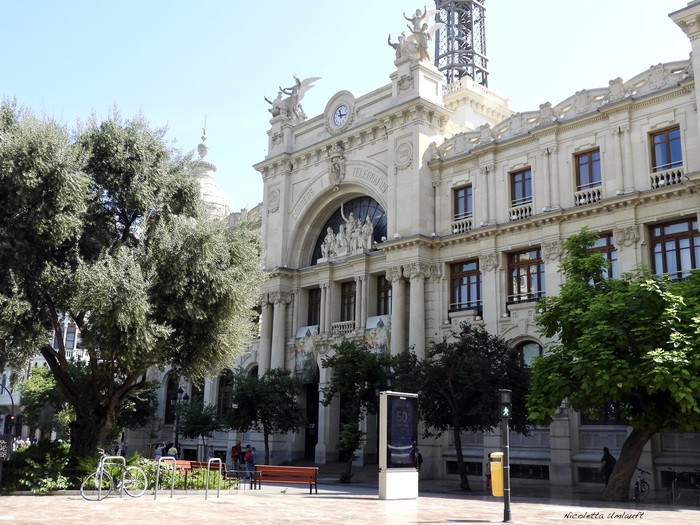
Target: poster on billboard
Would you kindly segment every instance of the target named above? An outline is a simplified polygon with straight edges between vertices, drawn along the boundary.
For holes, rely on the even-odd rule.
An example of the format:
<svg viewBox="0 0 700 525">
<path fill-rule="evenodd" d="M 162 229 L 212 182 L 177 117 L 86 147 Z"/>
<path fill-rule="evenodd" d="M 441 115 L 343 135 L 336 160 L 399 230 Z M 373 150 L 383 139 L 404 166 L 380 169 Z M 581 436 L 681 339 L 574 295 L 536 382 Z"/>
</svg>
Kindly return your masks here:
<svg viewBox="0 0 700 525">
<path fill-rule="evenodd" d="M 418 400 L 417 395 L 387 392 L 387 401 L 386 424 L 387 434 L 386 457 L 386 467 L 390 469 L 395 468 L 417 468 L 418 410 Z"/>
</svg>

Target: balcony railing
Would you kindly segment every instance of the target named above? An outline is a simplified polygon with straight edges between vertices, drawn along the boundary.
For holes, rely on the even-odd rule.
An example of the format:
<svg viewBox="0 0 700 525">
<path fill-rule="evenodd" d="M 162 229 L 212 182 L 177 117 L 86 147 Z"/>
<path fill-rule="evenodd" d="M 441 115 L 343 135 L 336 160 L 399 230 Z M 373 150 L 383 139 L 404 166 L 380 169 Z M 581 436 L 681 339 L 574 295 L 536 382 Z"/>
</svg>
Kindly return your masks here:
<svg viewBox="0 0 700 525">
<path fill-rule="evenodd" d="M 344 335 L 352 333 L 355 329 L 355 320 L 347 321 L 332 323 L 332 334 L 337 336 Z"/>
<path fill-rule="evenodd" d="M 657 189 L 669 186 L 683 183 L 686 178 L 683 166 L 650 174 L 650 183 L 651 189 Z"/>
<path fill-rule="evenodd" d="M 532 216 L 532 203 L 528 203 L 520 206 L 512 207 L 509 210 L 509 221 L 516 221 L 526 219 Z"/>
<path fill-rule="evenodd" d="M 593 187 L 585 190 L 577 191 L 574 195 L 574 206 L 583 206 L 595 203 L 601 200 L 601 187 Z"/>
<path fill-rule="evenodd" d="M 471 216 L 467 218 L 463 218 L 452 222 L 452 233 L 455 234 L 464 233 L 470 231 L 473 227 L 473 220 Z"/>
</svg>

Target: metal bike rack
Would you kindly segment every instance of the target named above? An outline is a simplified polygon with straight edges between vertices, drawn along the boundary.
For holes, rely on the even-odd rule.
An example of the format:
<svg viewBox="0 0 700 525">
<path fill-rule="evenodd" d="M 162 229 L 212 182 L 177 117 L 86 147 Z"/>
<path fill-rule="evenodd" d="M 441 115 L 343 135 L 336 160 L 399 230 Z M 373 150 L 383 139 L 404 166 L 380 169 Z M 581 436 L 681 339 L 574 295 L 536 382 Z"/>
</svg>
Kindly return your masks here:
<svg viewBox="0 0 700 525">
<path fill-rule="evenodd" d="M 175 457 L 170 456 L 166 456 L 158 459 L 154 492 L 154 500 L 156 499 L 158 490 L 159 483 L 159 479 L 161 464 L 164 461 L 168 462 L 172 462 L 173 468 L 172 477 L 171 492 L 170 497 L 173 497 L 175 477 L 176 473 L 176 461 Z"/>
<path fill-rule="evenodd" d="M 206 477 L 205 500 L 207 499 L 208 495 L 210 477 L 211 465 L 213 463 L 218 463 L 219 469 L 218 468 L 219 473 L 217 491 L 217 498 L 220 497 L 220 489 L 221 481 L 222 473 L 221 475 L 222 467 L 222 462 L 220 458 L 210 458 L 208 461 Z"/>
<path fill-rule="evenodd" d="M 120 497 L 123 497 L 124 487 L 124 482 L 126 470 L 126 458 L 122 456 L 103 456 L 100 460 L 99 465 L 99 470 L 101 477 L 106 470 L 104 465 L 121 465 L 121 481 L 119 484 L 119 489 Z M 102 484 L 101 481 L 98 485 L 98 500 L 102 499 L 101 493 L 102 491 Z M 115 461 L 112 460 L 119 460 Z"/>
</svg>

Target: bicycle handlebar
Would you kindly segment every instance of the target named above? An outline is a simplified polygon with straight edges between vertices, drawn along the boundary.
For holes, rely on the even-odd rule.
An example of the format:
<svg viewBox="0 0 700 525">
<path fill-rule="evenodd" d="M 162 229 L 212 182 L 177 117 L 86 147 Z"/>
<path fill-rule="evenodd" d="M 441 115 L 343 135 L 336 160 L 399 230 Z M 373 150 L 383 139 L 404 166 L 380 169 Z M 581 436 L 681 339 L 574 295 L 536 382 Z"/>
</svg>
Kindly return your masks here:
<svg viewBox="0 0 700 525">
<path fill-rule="evenodd" d="M 637 470 L 644 474 L 648 474 L 651 475 L 651 473 L 646 471 L 642 469 L 637 467 L 636 470 Z"/>
</svg>

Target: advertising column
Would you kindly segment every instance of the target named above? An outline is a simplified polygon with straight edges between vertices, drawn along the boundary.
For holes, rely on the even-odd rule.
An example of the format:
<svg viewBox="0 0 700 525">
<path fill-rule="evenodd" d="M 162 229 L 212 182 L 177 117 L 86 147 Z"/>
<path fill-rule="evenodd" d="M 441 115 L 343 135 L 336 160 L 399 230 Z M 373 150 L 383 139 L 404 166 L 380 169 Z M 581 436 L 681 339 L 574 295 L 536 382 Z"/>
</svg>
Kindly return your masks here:
<svg viewBox="0 0 700 525">
<path fill-rule="evenodd" d="M 379 466 L 379 499 L 414 499 L 418 497 L 418 451 L 417 447 L 418 429 L 418 395 L 414 394 L 386 391 L 380 393 Z"/>
</svg>

